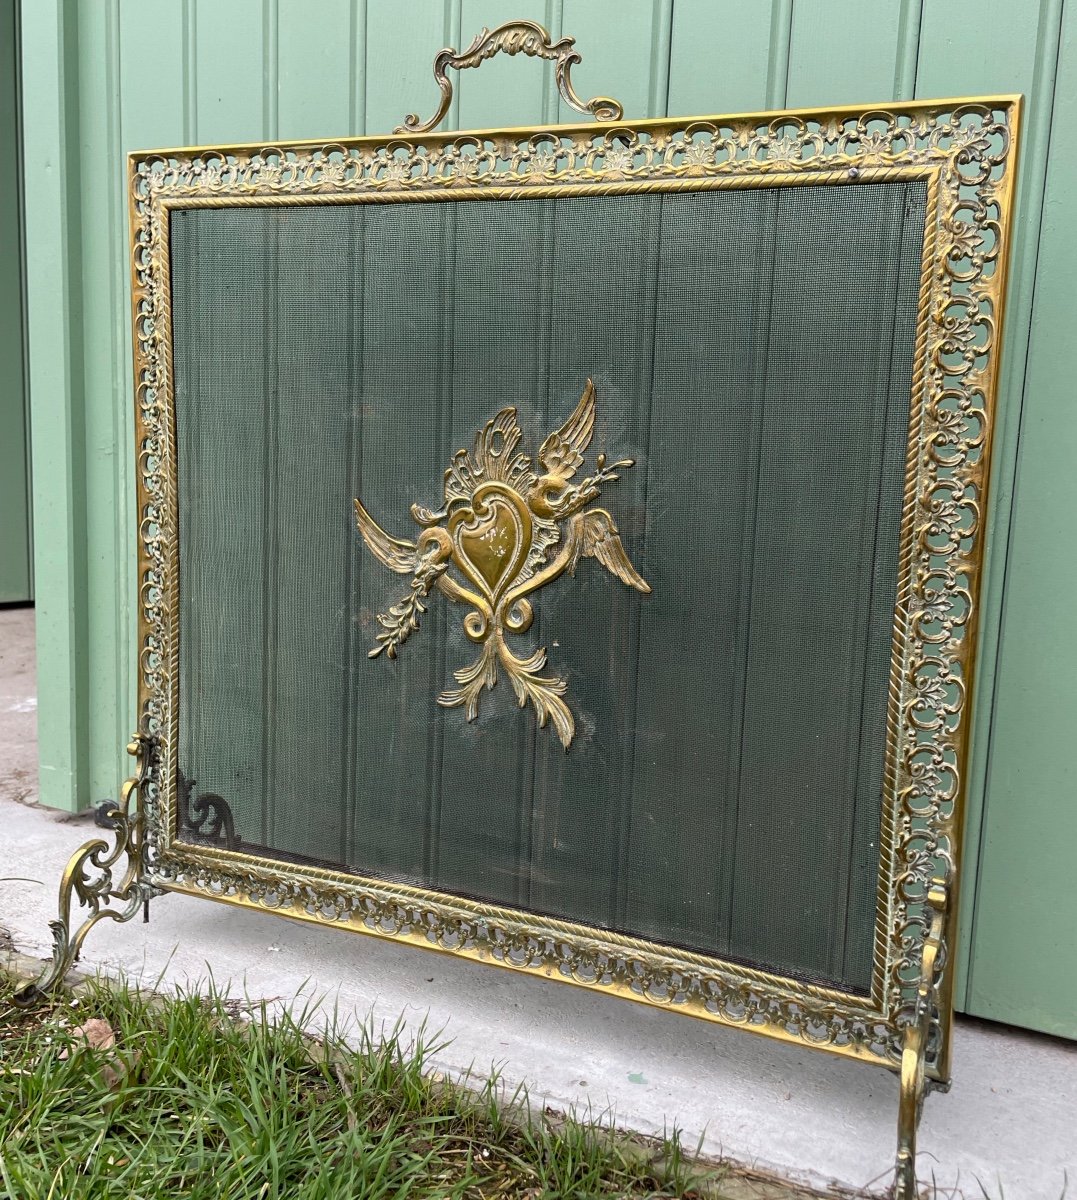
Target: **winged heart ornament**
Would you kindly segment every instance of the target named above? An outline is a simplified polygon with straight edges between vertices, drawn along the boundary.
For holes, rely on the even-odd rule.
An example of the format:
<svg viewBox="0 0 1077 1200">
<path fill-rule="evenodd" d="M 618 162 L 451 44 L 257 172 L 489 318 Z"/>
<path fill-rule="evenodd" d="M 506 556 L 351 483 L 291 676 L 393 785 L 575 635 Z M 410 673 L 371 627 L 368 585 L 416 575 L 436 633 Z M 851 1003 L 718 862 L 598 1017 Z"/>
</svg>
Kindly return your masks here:
<svg viewBox="0 0 1077 1200">
<path fill-rule="evenodd" d="M 589 378 L 578 405 L 563 426 L 545 439 L 538 451 L 538 468 L 519 447 L 522 437 L 515 408 L 504 408 L 477 434 L 473 448 L 458 450 L 445 474 L 444 507 L 434 511 L 413 503 L 410 514 L 423 531 L 414 542 L 392 537 L 377 524 L 358 498 L 354 502 L 359 531 L 373 555 L 393 571 L 412 576 L 409 593 L 377 618 L 381 628 L 369 657 L 386 653 L 391 659 L 419 625 L 427 596 L 435 587 L 451 600 L 471 606 L 463 624 L 467 637 L 482 648 L 476 661 L 453 672 L 459 686 L 439 694 L 439 705 L 464 708 L 468 722 L 476 718 L 482 691 L 497 684 L 499 666 L 506 673 L 521 708 L 531 701 L 541 727 L 550 720 L 566 751 L 574 738 L 574 718 L 563 698 L 568 684 L 562 677 L 542 675 L 548 661 L 544 647 L 523 658 L 506 645 L 506 636 L 524 634 L 535 616 L 528 595 L 565 574 L 573 575 L 582 557 L 594 557 L 625 584 L 647 594 L 652 590 L 627 558 L 614 519 L 606 509 L 585 507 L 600 494 L 600 485 L 618 479 L 618 471 L 633 466 L 631 459 L 608 463 L 604 452 L 597 456 L 595 474 L 573 482 L 593 435 L 596 404 L 594 385 Z"/>
</svg>

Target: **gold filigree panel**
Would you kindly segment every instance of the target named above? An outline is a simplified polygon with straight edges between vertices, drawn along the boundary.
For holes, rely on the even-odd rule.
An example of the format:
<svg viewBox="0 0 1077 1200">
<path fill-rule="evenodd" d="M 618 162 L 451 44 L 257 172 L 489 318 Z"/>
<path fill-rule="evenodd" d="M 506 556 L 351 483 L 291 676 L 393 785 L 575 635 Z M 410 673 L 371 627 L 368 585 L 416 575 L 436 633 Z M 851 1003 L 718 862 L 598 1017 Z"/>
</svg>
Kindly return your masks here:
<svg viewBox="0 0 1077 1200">
<path fill-rule="evenodd" d="M 132 155 L 129 164 L 140 524 L 139 691 L 143 733 L 160 745 L 144 789 L 146 852 L 155 885 L 341 925 L 494 962 L 890 1065 L 899 1059 L 901 1030 L 915 1017 L 921 952 L 930 919 L 927 891 L 936 875 L 955 891 L 988 464 L 1015 164 L 1019 100 L 1004 98 L 754 115 L 363 139 L 338 142 L 177 150 Z M 169 214 L 174 207 L 421 202 L 531 195 L 604 194 L 722 188 L 846 185 L 896 179 L 925 179 L 928 201 L 909 435 L 898 596 L 894 626 L 872 995 L 849 995 L 636 939 L 398 885 L 180 843 L 173 837 L 176 815 L 177 513 L 170 333 Z M 943 957 L 941 1037 L 929 1052 L 929 1074 L 947 1077 L 952 969 Z M 386 562 L 393 543 L 359 504 L 356 518 L 371 550 Z M 512 518 L 510 498 L 483 494 L 469 519 Z M 617 572 L 636 588 L 643 582 L 626 559 Z M 452 535 L 432 512 L 428 528 Z"/>
</svg>

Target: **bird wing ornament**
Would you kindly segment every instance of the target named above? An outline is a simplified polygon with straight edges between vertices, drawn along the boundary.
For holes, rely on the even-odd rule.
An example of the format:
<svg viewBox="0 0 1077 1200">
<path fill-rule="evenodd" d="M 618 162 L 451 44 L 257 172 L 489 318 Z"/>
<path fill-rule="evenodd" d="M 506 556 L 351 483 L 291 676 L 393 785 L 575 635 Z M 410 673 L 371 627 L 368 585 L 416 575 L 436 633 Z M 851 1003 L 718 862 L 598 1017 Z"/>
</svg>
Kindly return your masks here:
<svg viewBox="0 0 1077 1200">
<path fill-rule="evenodd" d="M 572 558 L 567 568 L 569 574 L 574 575 L 580 557 L 593 557 L 624 583 L 645 594 L 651 592 L 651 587 L 636 570 L 627 556 L 616 525 L 610 513 L 603 509 L 595 508 L 577 514 L 570 519 L 574 529 L 574 549 Z"/>
<path fill-rule="evenodd" d="M 504 408 L 477 433 L 472 449 L 457 450 L 444 477 L 444 505 L 437 510 L 413 503 L 410 514 L 422 530 L 415 543 L 394 537 L 381 528 L 358 499 L 354 502 L 358 529 L 371 554 L 392 571 L 413 576 L 408 594 L 376 618 L 380 628 L 370 658 L 385 653 L 390 659 L 419 627 L 428 594 L 436 587 L 450 600 L 471 607 L 462 624 L 467 637 L 481 649 L 477 660 L 453 672 L 458 686 L 442 692 L 436 699 L 444 707 L 463 707 L 467 721 L 477 718 L 482 691 L 493 688 L 503 670 L 521 708 L 531 703 L 541 727 L 549 721 L 567 752 L 574 736 L 575 720 L 564 698 L 568 682 L 560 676 L 543 675 L 548 658 L 543 647 L 521 657 L 508 647 L 507 637 L 527 633 L 535 614 L 529 596 L 566 573 L 573 577 L 581 558 L 592 557 L 629 587 L 646 594 L 652 590 L 629 559 L 613 517 L 606 509 L 585 507 L 605 483 L 617 481 L 619 471 L 635 465 L 630 458 L 609 463 L 604 452 L 597 455 L 595 472 L 574 483 L 594 434 L 597 394 L 589 378 L 574 410 L 565 423 L 542 442 L 537 457 L 543 474 L 537 474 L 530 457 L 519 449 L 522 438 L 515 408 Z"/>
<path fill-rule="evenodd" d="M 595 388 L 589 378 L 576 408 L 562 427 L 548 436 L 539 448 L 538 459 L 547 473 L 557 475 L 567 480 L 571 478 L 584 461 L 584 454 L 590 443 L 593 434 L 596 412 Z"/>
<path fill-rule="evenodd" d="M 415 544 L 408 541 L 394 538 L 383 530 L 373 519 L 358 499 L 354 499 L 354 506 L 358 529 L 366 544 L 377 559 L 392 571 L 402 574 L 411 574 L 417 565 L 418 556 Z"/>
</svg>

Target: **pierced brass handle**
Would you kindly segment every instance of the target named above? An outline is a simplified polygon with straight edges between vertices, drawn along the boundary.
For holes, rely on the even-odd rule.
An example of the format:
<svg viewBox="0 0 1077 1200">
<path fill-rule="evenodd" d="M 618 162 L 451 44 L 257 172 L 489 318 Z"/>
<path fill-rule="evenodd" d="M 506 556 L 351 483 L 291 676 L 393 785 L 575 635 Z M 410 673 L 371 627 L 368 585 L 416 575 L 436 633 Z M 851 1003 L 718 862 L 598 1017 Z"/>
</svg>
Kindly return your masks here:
<svg viewBox="0 0 1077 1200">
<path fill-rule="evenodd" d="M 600 121 L 619 121 L 623 116 L 623 106 L 611 98 L 598 96 L 583 102 L 573 88 L 570 77 L 571 66 L 581 61 L 581 56 L 575 49 L 575 38 L 566 36 L 553 43 L 546 28 L 530 20 L 518 20 L 505 23 L 491 32 L 484 27 L 465 52 L 459 54 L 451 47 L 440 50 L 435 57 L 433 67 L 434 76 L 442 95 L 438 110 L 426 122 L 421 122 L 417 114 L 407 114 L 404 123 L 393 131 L 399 134 L 425 133 L 433 130 L 442 120 L 450 107 L 454 88 L 446 73 L 450 67 L 459 70 L 476 67 L 500 51 L 512 56 L 521 53 L 555 62 L 556 83 L 560 94 L 571 107 Z"/>
</svg>

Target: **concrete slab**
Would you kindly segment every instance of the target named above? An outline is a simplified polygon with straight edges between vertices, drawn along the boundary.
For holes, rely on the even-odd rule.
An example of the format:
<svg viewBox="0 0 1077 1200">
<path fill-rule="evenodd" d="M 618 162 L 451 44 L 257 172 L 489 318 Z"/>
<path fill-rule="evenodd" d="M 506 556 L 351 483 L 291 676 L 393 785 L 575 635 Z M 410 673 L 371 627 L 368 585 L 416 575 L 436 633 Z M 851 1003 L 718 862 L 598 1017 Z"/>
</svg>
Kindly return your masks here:
<svg viewBox="0 0 1077 1200">
<path fill-rule="evenodd" d="M 37 727 L 37 702 L 34 643 L 34 610 L 29 607 L 0 606 L 0 799 L 34 803 L 38 794 Z"/>
<path fill-rule="evenodd" d="M 437 1058 L 446 1072 L 499 1068 L 507 1084 L 523 1083 L 553 1106 L 612 1113 L 620 1125 L 645 1134 L 679 1127 L 687 1145 L 783 1174 L 801 1183 L 883 1189 L 888 1182 L 894 1144 L 898 1082 L 883 1071 L 577 989 L 399 945 L 180 896 L 164 896 L 152 904 L 152 923 L 98 927 L 87 942 L 83 968 L 119 972 L 164 988 L 212 977 L 238 995 L 289 1000 L 299 994 L 322 994 L 344 1014 L 444 1032 L 451 1040 Z M 956 1030 L 954 1090 L 928 1099 L 921 1128 L 920 1178 L 935 1180 L 940 1192 L 1013 1200 L 1058 1200 L 1077 1179 L 1077 1044 L 963 1019 Z M 20 951 L 45 954 L 57 880 L 68 854 L 94 833 L 90 818 L 72 819 L 20 802 L 9 793 L 0 799 L 4 836 L 0 853 L 0 877 L 23 876 L 36 882 L 4 883 L 0 912 Z M 13 718 L 7 688 L 0 680 L 0 726 Z M 5 778 L 4 758 L 18 743 L 0 733 L 0 779 Z M 0 613 L 0 639 L 8 645 L 8 613 Z M 0 654 L 0 672 L 13 669 L 11 658 Z"/>
</svg>

